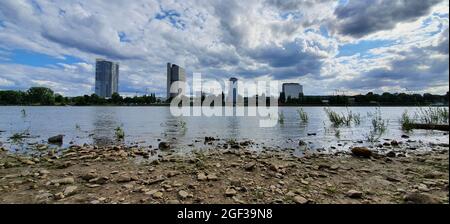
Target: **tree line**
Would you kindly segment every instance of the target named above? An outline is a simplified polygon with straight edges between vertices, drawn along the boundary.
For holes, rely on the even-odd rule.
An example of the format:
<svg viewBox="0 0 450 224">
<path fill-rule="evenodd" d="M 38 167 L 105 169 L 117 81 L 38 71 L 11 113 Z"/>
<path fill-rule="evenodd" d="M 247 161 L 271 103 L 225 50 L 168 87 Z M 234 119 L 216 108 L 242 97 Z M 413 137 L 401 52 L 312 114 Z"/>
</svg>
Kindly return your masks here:
<svg viewBox="0 0 450 224">
<path fill-rule="evenodd" d="M 55 92 L 49 88 L 43 87 L 33 87 L 25 91 L 18 91 L 10 90 L 0 91 L 0 105 L 42 105 L 46 106 L 61 105 L 88 106 L 89 105 L 149 105 L 159 103 L 161 103 L 156 97 L 154 93 L 149 95 L 130 97 L 125 97 L 121 96 L 117 93 L 114 93 L 111 98 L 103 98 L 95 94 L 72 97 L 65 97 Z"/>
<path fill-rule="evenodd" d="M 449 91 L 444 95 L 435 95 L 428 93 L 423 94 L 389 93 L 377 94 L 370 92 L 365 95 L 345 96 L 340 95 L 332 96 L 309 96 L 301 95 L 297 98 L 285 97 L 282 92 L 278 99 L 279 105 L 292 106 L 334 106 L 390 106 L 417 106 L 440 105 L 449 105 Z M 99 105 L 148 105 L 165 103 L 156 98 L 154 93 L 149 95 L 129 97 L 124 97 L 115 92 L 111 98 L 102 98 L 95 94 L 72 97 L 65 97 L 60 94 L 55 93 L 50 88 L 42 87 L 33 87 L 25 91 L 20 91 L 8 90 L 0 91 L 0 105 L 72 105 L 76 106 Z M 224 92 L 222 95 L 222 100 L 224 103 L 225 97 Z M 247 104 L 248 98 L 244 97 L 245 105 Z M 202 103 L 205 97 L 202 93 Z M 260 97 L 255 96 L 257 100 Z M 266 96 L 259 96 L 264 98 Z"/>
<path fill-rule="evenodd" d="M 297 98 L 292 99 L 291 97 L 286 98 L 282 92 L 280 95 L 279 100 L 279 104 L 288 106 L 303 105 L 317 106 L 324 105 L 349 106 L 418 106 L 441 105 L 449 105 L 449 91 L 444 95 L 434 95 L 429 93 L 421 94 L 392 93 L 386 92 L 382 94 L 377 94 L 370 92 L 365 95 L 360 94 L 352 96 L 337 95 L 333 96 L 307 96 L 301 95 Z"/>
</svg>

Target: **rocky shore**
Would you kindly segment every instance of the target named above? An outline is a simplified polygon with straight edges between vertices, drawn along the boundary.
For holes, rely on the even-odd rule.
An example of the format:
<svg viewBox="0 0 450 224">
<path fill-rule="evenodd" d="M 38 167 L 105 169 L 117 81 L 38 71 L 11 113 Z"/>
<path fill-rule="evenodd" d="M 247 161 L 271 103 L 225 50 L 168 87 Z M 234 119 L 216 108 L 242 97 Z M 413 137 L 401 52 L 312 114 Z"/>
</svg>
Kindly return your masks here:
<svg viewBox="0 0 450 224">
<path fill-rule="evenodd" d="M 161 143 L 158 149 L 120 145 L 101 147 L 89 145 L 80 146 L 74 145 L 61 151 L 53 150 L 46 145 L 35 145 L 35 153 L 29 154 L 12 153 L 0 145 L 0 203 L 75 203 L 92 204 L 111 203 L 176 204 L 220 203 L 247 204 L 264 203 L 329 204 L 430 203 L 449 203 L 449 154 L 448 145 L 435 145 L 429 151 L 418 151 L 401 149 L 402 145 L 394 141 L 379 146 L 387 148 L 386 153 L 377 153 L 374 149 L 362 147 L 352 147 L 346 152 L 334 154 L 318 153 L 307 153 L 302 157 L 296 157 L 289 153 L 270 149 L 258 152 L 247 149 L 249 142 L 218 146 L 208 150 L 194 151 L 190 154 L 182 155 L 170 150 L 170 144 Z M 399 151 L 388 150 L 393 147 L 400 147 Z M 205 139 L 205 143 L 215 139 Z"/>
</svg>

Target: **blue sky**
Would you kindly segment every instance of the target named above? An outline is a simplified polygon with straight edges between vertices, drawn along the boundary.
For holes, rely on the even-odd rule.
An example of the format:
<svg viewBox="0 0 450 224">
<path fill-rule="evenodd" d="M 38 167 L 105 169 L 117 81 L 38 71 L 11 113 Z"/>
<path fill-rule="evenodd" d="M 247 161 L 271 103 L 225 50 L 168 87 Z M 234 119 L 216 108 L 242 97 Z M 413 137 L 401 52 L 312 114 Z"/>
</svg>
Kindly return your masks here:
<svg viewBox="0 0 450 224">
<path fill-rule="evenodd" d="M 0 89 L 26 89 L 32 86 L 47 86 L 59 93 L 72 96 L 92 93 L 94 84 L 94 64 L 96 58 L 106 58 L 120 63 L 120 93 L 126 95 L 151 91 L 161 95 L 165 94 L 165 63 L 172 62 L 185 67 L 190 77 L 193 72 L 201 72 L 204 78 L 210 80 L 225 80 L 232 76 L 245 80 L 276 80 L 282 82 L 298 82 L 304 85 L 306 94 L 329 94 L 338 88 L 349 93 L 384 92 L 405 92 L 445 94 L 448 90 L 448 25 L 448 0 L 411 1 L 325 0 L 280 0 L 218 1 L 144 0 L 111 2 L 96 0 L 78 0 L 51 2 L 43 0 L 1 0 L 0 5 Z"/>
</svg>

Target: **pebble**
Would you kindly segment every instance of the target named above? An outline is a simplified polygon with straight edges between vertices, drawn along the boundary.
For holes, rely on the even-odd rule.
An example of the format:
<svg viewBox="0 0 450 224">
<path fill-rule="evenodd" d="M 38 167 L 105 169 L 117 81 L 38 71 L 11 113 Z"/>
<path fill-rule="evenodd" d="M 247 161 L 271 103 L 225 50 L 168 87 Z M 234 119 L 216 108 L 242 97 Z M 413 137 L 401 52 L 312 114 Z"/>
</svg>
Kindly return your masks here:
<svg viewBox="0 0 450 224">
<path fill-rule="evenodd" d="M 295 196 L 293 200 L 294 200 L 295 203 L 300 204 L 307 204 L 308 202 L 309 201 L 305 198 L 301 196 L 297 195 L 298 196 Z"/>
<path fill-rule="evenodd" d="M 53 180 L 50 182 L 53 184 L 58 184 L 62 185 L 67 184 L 74 184 L 75 180 L 74 182 L 74 178 L 70 177 L 67 177 L 65 178 Z"/>
<path fill-rule="evenodd" d="M 189 195 L 189 193 L 183 190 L 180 190 L 178 193 L 179 197 L 182 199 L 186 199 Z"/>
<path fill-rule="evenodd" d="M 362 192 L 354 190 L 349 190 L 346 195 L 351 198 L 362 198 L 363 194 Z"/>
<path fill-rule="evenodd" d="M 199 181 L 203 181 L 207 180 L 207 176 L 203 173 L 199 173 L 197 176 L 197 180 Z"/>
<path fill-rule="evenodd" d="M 227 190 L 226 188 L 225 195 L 225 196 L 230 197 L 232 197 L 236 195 L 237 193 L 237 191 L 236 190 L 232 188 L 228 188 Z"/>
<path fill-rule="evenodd" d="M 76 194 L 78 187 L 76 186 L 67 186 L 63 192 L 64 195 L 68 197 L 68 196 L 72 196 L 72 195 Z"/>
</svg>

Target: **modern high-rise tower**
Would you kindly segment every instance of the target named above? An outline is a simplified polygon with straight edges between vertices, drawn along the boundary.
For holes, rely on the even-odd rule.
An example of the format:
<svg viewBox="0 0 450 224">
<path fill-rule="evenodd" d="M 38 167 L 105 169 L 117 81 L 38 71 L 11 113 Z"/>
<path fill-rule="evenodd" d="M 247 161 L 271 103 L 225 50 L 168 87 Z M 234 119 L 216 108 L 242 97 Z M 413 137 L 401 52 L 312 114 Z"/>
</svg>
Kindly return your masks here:
<svg viewBox="0 0 450 224">
<path fill-rule="evenodd" d="M 186 78 L 185 70 L 179 66 L 174 64 L 168 63 L 167 66 L 167 99 L 169 99 L 175 97 L 180 94 L 184 94 Z M 173 92 L 170 91 L 171 85 L 178 81 L 181 82 L 185 83 L 182 85 L 177 85 L 176 87 L 177 91 Z"/>
<path fill-rule="evenodd" d="M 237 105 L 238 91 L 237 93 L 238 87 L 238 79 L 234 77 L 233 77 L 229 79 L 230 83 L 229 93 L 229 99 L 232 104 L 232 106 L 236 106 Z"/>
<path fill-rule="evenodd" d="M 95 90 L 95 94 L 101 97 L 106 98 L 110 98 L 113 93 L 118 93 L 119 77 L 119 64 L 109 61 L 102 59 L 96 59 L 96 67 Z"/>
</svg>

